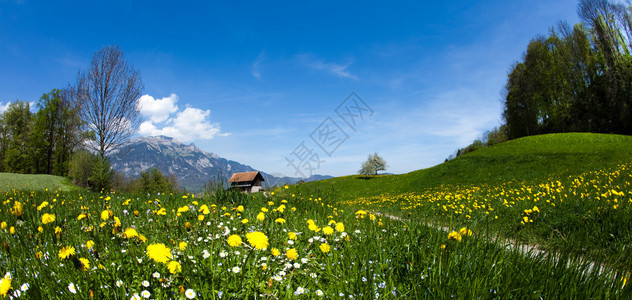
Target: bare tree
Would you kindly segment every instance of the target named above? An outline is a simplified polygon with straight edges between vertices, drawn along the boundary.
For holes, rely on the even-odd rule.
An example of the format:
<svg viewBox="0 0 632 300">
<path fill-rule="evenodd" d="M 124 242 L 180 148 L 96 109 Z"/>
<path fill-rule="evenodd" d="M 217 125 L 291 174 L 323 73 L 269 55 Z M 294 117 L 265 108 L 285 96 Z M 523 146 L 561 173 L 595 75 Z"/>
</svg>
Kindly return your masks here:
<svg viewBox="0 0 632 300">
<path fill-rule="evenodd" d="M 89 146 L 99 153 L 100 157 L 104 158 L 107 152 L 113 149 L 131 136 L 137 129 L 140 123 L 140 118 L 137 99 L 141 96 L 143 85 L 139 73 L 125 61 L 123 53 L 118 46 L 106 46 L 95 54 L 86 73 L 80 72 L 78 76 L 75 98 L 76 103 L 79 108 L 79 115 L 95 141 Z"/>
</svg>

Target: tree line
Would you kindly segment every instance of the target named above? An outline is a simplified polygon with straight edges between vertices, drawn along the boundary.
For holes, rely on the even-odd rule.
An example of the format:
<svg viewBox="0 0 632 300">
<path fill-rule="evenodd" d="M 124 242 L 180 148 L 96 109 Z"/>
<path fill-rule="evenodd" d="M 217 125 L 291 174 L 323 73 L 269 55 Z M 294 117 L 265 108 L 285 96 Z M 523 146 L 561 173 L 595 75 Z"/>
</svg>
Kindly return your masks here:
<svg viewBox="0 0 632 300">
<path fill-rule="evenodd" d="M 143 85 L 140 75 L 125 59 L 123 52 L 118 46 L 108 46 L 95 53 L 87 71 L 78 73 L 76 84 L 60 89 L 54 89 L 42 95 L 36 105 L 37 112 L 33 112 L 29 102 L 17 100 L 9 104 L 7 109 L 0 114 L 0 172 L 6 172 L 28 174 L 47 174 L 71 177 L 76 184 L 99 191 L 114 188 L 142 192 L 169 192 L 177 189 L 177 182 L 173 176 L 169 177 L 165 176 L 156 169 L 146 171 L 137 179 L 130 179 L 113 172 L 107 157 L 107 153 L 123 143 L 137 130 L 140 119 L 137 99 L 141 96 Z"/>
<path fill-rule="evenodd" d="M 632 6 L 629 1 L 624 4 L 607 0 L 579 0 L 577 12 L 582 22 L 572 26 L 565 22 L 559 22 L 547 36 L 539 36 L 531 40 L 520 61 L 516 62 L 509 71 L 506 84 L 503 90 L 504 104 L 502 116 L 505 123 L 484 134 L 469 145 L 456 151 L 446 161 L 461 155 L 505 141 L 538 134 L 572 132 L 594 132 L 599 133 L 632 134 Z"/>
<path fill-rule="evenodd" d="M 561 21 L 557 27 L 552 29 L 549 35 L 537 37 L 530 42 L 521 60 L 514 65 L 509 73 L 505 89 L 505 102 L 503 116 L 506 122 L 508 138 L 512 139 L 537 134 L 578 131 L 625 134 L 632 134 L 632 6 L 605 0 L 580 0 L 578 6 L 578 15 L 583 22 L 573 26 Z"/>
</svg>

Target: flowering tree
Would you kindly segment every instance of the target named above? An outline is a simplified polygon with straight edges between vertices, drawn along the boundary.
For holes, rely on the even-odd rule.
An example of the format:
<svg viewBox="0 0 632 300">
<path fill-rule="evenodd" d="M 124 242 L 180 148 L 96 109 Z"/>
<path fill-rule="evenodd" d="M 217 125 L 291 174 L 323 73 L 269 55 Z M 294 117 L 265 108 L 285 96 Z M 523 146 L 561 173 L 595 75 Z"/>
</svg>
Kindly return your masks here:
<svg viewBox="0 0 632 300">
<path fill-rule="evenodd" d="M 357 172 L 361 175 L 365 175 L 365 178 L 368 178 L 369 175 L 377 175 L 377 171 L 384 171 L 388 167 L 385 160 L 380 156 L 376 153 L 369 155 L 367 160 L 363 163 L 361 169 Z"/>
</svg>

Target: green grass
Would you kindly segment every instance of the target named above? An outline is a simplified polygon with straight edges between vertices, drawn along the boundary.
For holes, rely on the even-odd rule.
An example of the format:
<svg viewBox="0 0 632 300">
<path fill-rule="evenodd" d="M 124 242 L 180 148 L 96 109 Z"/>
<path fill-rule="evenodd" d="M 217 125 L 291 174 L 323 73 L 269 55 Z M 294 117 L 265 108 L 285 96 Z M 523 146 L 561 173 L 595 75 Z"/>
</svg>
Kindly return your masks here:
<svg viewBox="0 0 632 300">
<path fill-rule="evenodd" d="M 359 175 L 351 175 L 313 182 L 305 183 L 306 188 L 333 193 L 337 200 L 344 201 L 360 197 L 376 196 L 387 193 L 394 194 L 422 191 L 444 185 L 461 185 L 500 184 L 511 181 L 525 181 L 542 180 L 552 177 L 565 177 L 569 175 L 577 175 L 585 172 L 615 167 L 621 163 L 632 161 L 632 136 L 585 133 L 567 133 L 565 134 L 551 134 L 527 137 L 500 144 L 473 152 L 433 167 L 399 175 L 384 175 L 372 176 L 368 180 Z"/>
<path fill-rule="evenodd" d="M 334 203 L 347 205 L 357 209 L 371 209 L 401 216 L 423 218 L 424 222 L 450 227 L 464 225 L 478 229 L 490 229 L 496 236 L 532 244 L 548 250 L 605 262 L 615 268 L 629 270 L 632 265 L 632 180 L 632 136 L 580 133 L 535 136 L 519 139 L 474 152 L 434 167 L 401 175 L 376 176 L 368 179 L 355 175 L 297 185 L 290 190 L 295 193 L 316 194 L 332 199 Z"/>
<path fill-rule="evenodd" d="M 0 173 L 0 191 L 9 191 L 13 189 L 33 191 L 42 191 L 46 189 L 52 190 L 71 191 L 80 190 L 80 188 L 71 183 L 69 179 L 64 177 L 40 174 L 26 174 L 4 173 Z"/>
<path fill-rule="evenodd" d="M 217 193 L 201 197 L 171 194 L 153 195 L 103 194 L 84 191 L 57 192 L 55 187 L 40 184 L 0 193 L 0 274 L 12 274 L 10 296 L 23 287 L 22 297 L 33 299 L 87 299 L 129 299 L 135 294 L 148 293 L 155 299 L 183 299 L 185 290 L 195 291 L 198 299 L 317 299 L 322 293 L 326 298 L 385 299 L 537 299 L 562 297 L 576 299 L 628 299 L 632 293 L 631 275 L 632 255 L 632 168 L 629 137 L 586 134 L 566 134 L 525 138 L 482 150 L 430 169 L 366 180 L 352 176 L 276 189 L 274 195 Z M 506 238 L 540 244 L 555 256 L 541 252 L 523 253 L 518 246 L 508 250 L 501 242 Z M 269 243 L 267 249 L 255 249 L 247 235 L 256 231 L 265 234 Z M 147 246 L 161 244 L 167 249 L 168 264 L 157 259 Z M 243 243 L 237 246 L 228 245 L 228 236 L 238 235 Z M 378 213 L 400 214 L 401 219 L 391 219 Z M 298 260 L 287 256 L 291 249 L 298 251 Z M 591 271 L 591 264 L 604 267 L 603 272 Z M 427 224 L 448 226 L 450 233 Z M 62 255 L 72 246 L 74 255 Z M 322 244 L 331 245 L 328 252 L 322 250 Z M 169 264 L 181 266 L 170 271 Z"/>
<path fill-rule="evenodd" d="M 425 226 L 423 221 L 414 217 L 401 221 L 368 214 L 361 216 L 354 211 L 337 207 L 330 199 L 298 194 L 287 197 L 280 193 L 265 199 L 261 194 L 237 199 L 243 206 L 213 197 L 199 198 L 188 195 L 134 195 L 67 192 L 13 192 L 0 193 L 0 274 L 11 273 L 11 289 L 7 295 L 15 295 L 22 288 L 21 297 L 28 299 L 89 299 L 93 293 L 95 299 L 130 299 L 133 294 L 149 293 L 153 299 L 184 299 L 184 290 L 194 290 L 198 299 L 301 299 L 334 299 L 436 299 L 537 299 L 563 296 L 581 299 L 623 299 L 630 295 L 632 285 L 624 283 L 626 275 L 608 271 L 603 273 L 591 272 L 586 264 L 571 260 L 573 267 L 569 268 L 566 259 L 557 260 L 542 255 L 531 257 L 514 250 L 508 250 L 486 239 L 484 230 L 458 240 L 449 239 L 447 233 Z M 178 263 L 181 268 L 172 272 L 166 262 L 155 261 L 147 246 L 161 244 L 167 249 L 169 263 Z M 269 243 L 268 249 L 253 249 L 246 234 L 254 231 L 265 233 Z M 233 247 L 227 242 L 230 235 L 238 235 L 244 243 Z M 294 260 L 286 256 L 289 249 L 296 249 L 299 256 Z M 73 247 L 74 255 L 60 255 L 66 247 Z M 344 227 L 327 234 L 326 227 L 339 228 L 343 223 Z M 321 244 L 330 244 L 329 252 L 323 253 Z M 52 222 L 45 221 L 48 213 L 56 216 Z M 280 249 L 280 256 L 274 256 L 272 248 Z M 309 219 L 317 226 L 310 230 Z M 298 233 L 292 241 L 289 232 Z"/>
</svg>

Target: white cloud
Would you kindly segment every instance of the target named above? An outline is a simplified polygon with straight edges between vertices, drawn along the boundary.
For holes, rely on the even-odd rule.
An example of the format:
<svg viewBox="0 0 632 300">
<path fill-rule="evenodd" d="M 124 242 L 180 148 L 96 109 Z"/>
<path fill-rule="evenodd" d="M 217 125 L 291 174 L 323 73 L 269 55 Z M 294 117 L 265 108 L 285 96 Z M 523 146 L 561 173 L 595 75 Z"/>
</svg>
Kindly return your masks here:
<svg viewBox="0 0 632 300">
<path fill-rule="evenodd" d="M 150 118 L 152 122 L 160 122 L 164 121 L 168 119 L 170 114 L 172 114 L 178 111 L 178 108 L 176 104 L 178 98 L 176 94 L 169 95 L 171 96 L 160 99 L 156 99 L 149 95 L 144 95 L 139 98 L 138 102 L 141 114 L 146 117 Z"/>
<path fill-rule="evenodd" d="M 6 111 L 12 103 L 13 102 L 6 102 L 6 105 L 4 102 L 0 102 L 0 113 L 2 113 Z M 29 102 L 28 101 L 29 106 L 29 110 L 34 113 L 35 112 L 37 112 L 37 103 L 33 101 Z"/>
<path fill-rule="evenodd" d="M 7 110 L 9 106 L 11 103 L 12 102 L 8 102 L 5 104 L 2 103 L 4 102 L 0 102 L 0 113 L 2 113 Z"/>
<path fill-rule="evenodd" d="M 260 65 L 263 61 L 265 57 L 265 53 L 263 50 L 259 55 L 255 61 L 252 66 L 251 74 L 260 81 L 261 77 Z"/>
<path fill-rule="evenodd" d="M 347 69 L 351 63 L 348 63 L 344 65 L 334 63 L 326 62 L 320 59 L 315 59 L 308 55 L 299 55 L 298 58 L 301 63 L 311 69 L 318 70 L 326 71 L 330 73 L 339 77 L 345 78 L 358 79 L 358 77 L 353 74 L 349 71 Z"/>
<path fill-rule="evenodd" d="M 158 100 L 153 100 L 153 96 L 145 95 L 139 101 L 145 96 L 145 103 L 159 103 L 160 108 L 144 111 L 149 111 L 153 113 L 142 113 L 151 119 L 141 123 L 138 131 L 139 135 L 148 136 L 162 135 L 175 138 L 183 142 L 188 142 L 201 139 L 211 139 L 216 136 L 227 136 L 231 133 L 222 133 L 218 123 L 212 123 L 210 119 L 210 110 L 204 110 L 188 106 L 182 111 L 178 111 L 177 106 L 174 105 L 177 100 L 177 95 L 173 94 L 169 97 Z M 155 123 L 162 123 L 166 125 L 160 126 Z"/>
</svg>

